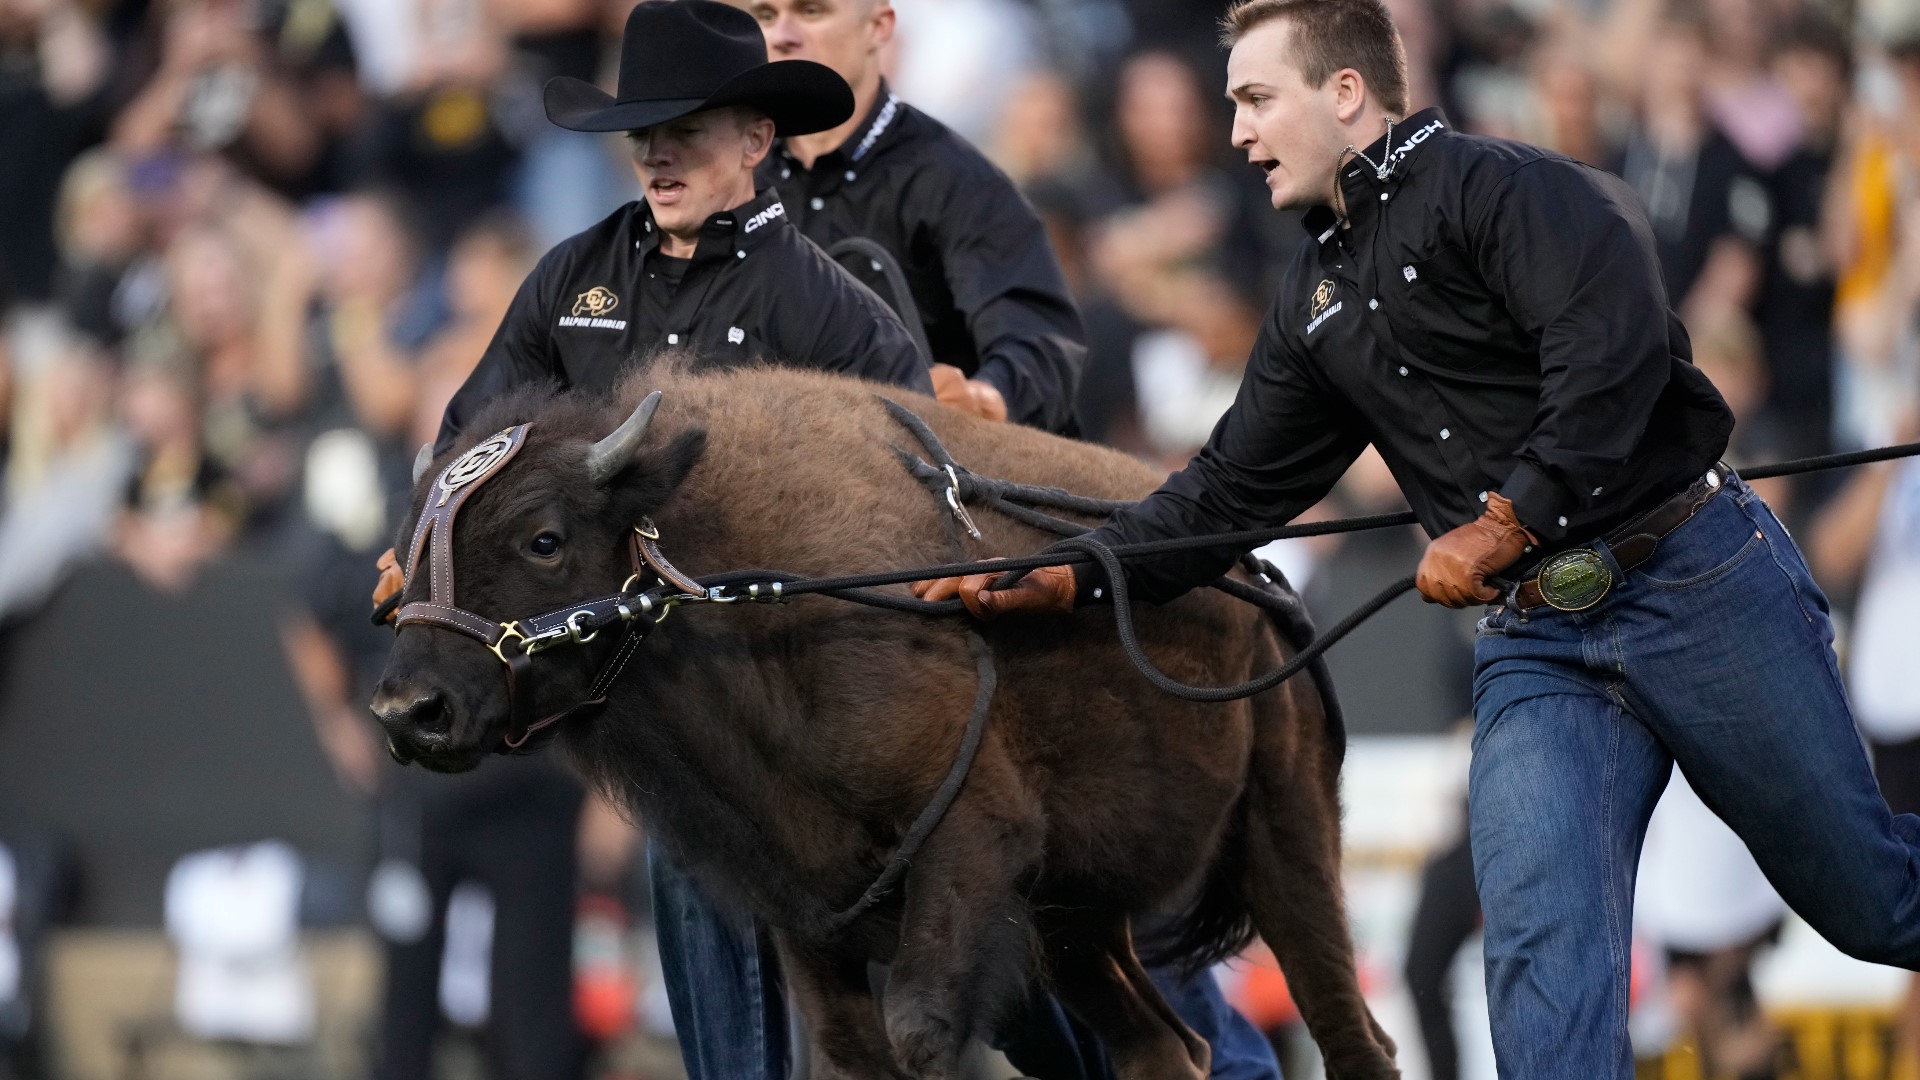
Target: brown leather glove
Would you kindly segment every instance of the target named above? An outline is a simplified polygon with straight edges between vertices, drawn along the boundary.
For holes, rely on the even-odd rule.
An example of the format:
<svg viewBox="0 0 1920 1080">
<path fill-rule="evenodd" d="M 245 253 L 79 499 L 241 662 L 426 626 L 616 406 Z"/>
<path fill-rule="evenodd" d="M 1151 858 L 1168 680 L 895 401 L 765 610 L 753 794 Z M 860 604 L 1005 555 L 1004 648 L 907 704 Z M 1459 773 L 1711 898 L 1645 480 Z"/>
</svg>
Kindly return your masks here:
<svg viewBox="0 0 1920 1080">
<path fill-rule="evenodd" d="M 1425 600 L 1452 608 L 1493 602 L 1500 597 L 1499 591 L 1485 584 L 1484 578 L 1512 565 L 1536 541 L 1516 519 L 1511 501 L 1496 492 L 1488 493 L 1487 510 L 1474 521 L 1443 534 L 1430 543 L 1417 570 L 1416 585 Z"/>
<path fill-rule="evenodd" d="M 395 549 L 389 548 L 378 559 L 376 565 L 379 575 L 372 597 L 372 604 L 375 610 L 403 588 L 405 577 L 398 563 Z M 392 623 L 395 617 L 391 612 L 385 621 Z"/>
<path fill-rule="evenodd" d="M 958 367 L 935 362 L 929 369 L 937 400 L 959 410 L 997 422 L 1007 422 L 1008 410 L 1003 396 L 997 388 L 984 380 L 967 378 Z"/>
<path fill-rule="evenodd" d="M 1010 589 L 995 591 L 988 586 L 1001 575 L 994 573 L 913 582 L 910 589 L 922 600 L 939 601 L 958 595 L 969 612 L 979 619 L 990 619 L 1012 613 L 1071 613 L 1074 608 L 1076 581 L 1072 568 L 1065 566 L 1037 568 L 1024 576 Z"/>
</svg>

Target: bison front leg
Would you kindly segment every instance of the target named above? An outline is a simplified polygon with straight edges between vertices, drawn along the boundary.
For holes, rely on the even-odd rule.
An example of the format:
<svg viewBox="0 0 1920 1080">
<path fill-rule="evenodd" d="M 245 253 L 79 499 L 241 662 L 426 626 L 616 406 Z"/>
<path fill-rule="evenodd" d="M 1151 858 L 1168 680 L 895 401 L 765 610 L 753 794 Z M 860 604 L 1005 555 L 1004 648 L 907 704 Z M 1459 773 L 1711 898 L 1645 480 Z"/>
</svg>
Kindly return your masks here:
<svg viewBox="0 0 1920 1080">
<path fill-rule="evenodd" d="M 1004 762 L 996 768 L 984 752 L 962 795 L 916 859 L 907 879 L 900 938 L 883 1000 L 886 1030 L 900 1065 L 919 1080 L 948 1080 L 958 1075 L 960 1054 L 967 1037 L 984 1028 L 999 1007 L 1019 994 L 1026 984 L 1036 952 L 1032 920 L 1019 886 L 1039 864 L 1043 832 L 1039 816 Z"/>
<path fill-rule="evenodd" d="M 868 981 L 866 958 L 846 952 L 802 944 L 784 933 L 773 935 L 795 1004 L 805 1022 L 813 1056 L 811 1075 L 818 1080 L 907 1080 L 907 1075 L 899 1069 L 880 1023 L 879 1010 Z"/>
<path fill-rule="evenodd" d="M 1309 1032 L 1322 1052 L 1330 1080 L 1392 1080 L 1400 1075 L 1393 1062 L 1394 1045 L 1372 1016 L 1359 988 L 1340 875 L 1339 759 L 1321 702 L 1309 679 L 1296 678 L 1279 694 L 1255 698 L 1255 741 L 1246 806 L 1244 898 L 1258 932 L 1276 955 Z"/>
</svg>

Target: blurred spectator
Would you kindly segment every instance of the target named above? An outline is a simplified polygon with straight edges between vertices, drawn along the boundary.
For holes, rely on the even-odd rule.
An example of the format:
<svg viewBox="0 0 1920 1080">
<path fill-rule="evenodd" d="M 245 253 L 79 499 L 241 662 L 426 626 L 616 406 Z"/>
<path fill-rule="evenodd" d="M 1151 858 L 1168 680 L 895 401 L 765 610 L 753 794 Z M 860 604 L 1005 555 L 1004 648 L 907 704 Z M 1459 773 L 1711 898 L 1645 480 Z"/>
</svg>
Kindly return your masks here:
<svg viewBox="0 0 1920 1080">
<path fill-rule="evenodd" d="M 1131 57 L 1120 71 L 1114 100 L 1112 142 L 1119 162 L 1113 178 L 1081 186 L 1082 204 L 1105 214 L 1092 229 L 1088 263 L 1098 284 L 1141 329 L 1128 346 L 1126 378 L 1136 390 L 1137 438 L 1130 446 L 1172 467 L 1195 451 L 1233 397 L 1265 304 L 1262 282 L 1276 269 L 1271 255 L 1299 236 L 1272 231 L 1294 227 L 1292 216 L 1273 213 L 1249 168 L 1232 173 L 1217 165 L 1223 140 L 1195 71 L 1172 53 L 1148 50 Z M 1112 381 L 1119 359 L 1097 340 L 1084 382 Z M 1104 419 L 1102 429 L 1117 434 L 1125 427 Z M 1117 402 L 1111 399 L 1098 407 L 1110 417 Z M 1085 390 L 1090 399 L 1106 389 Z"/>
<path fill-rule="evenodd" d="M 53 286 L 59 310 L 74 329 L 109 347 L 118 346 L 127 331 L 126 314 L 119 305 L 121 284 L 143 250 L 144 220 L 123 161 L 109 151 L 96 149 L 75 160 L 60 184 L 56 221 L 60 257 Z"/>
<path fill-rule="evenodd" d="M 637 195 L 626 154 L 618 139 L 569 131 L 544 121 L 540 96 L 546 81 L 558 75 L 596 81 L 603 59 L 600 34 L 611 7 L 600 0 L 491 0 L 487 7 L 511 42 L 507 72 L 496 92 L 512 115 L 516 137 L 524 141 L 524 155 L 513 180 L 513 203 L 531 228 L 541 251 L 595 223 Z"/>
<path fill-rule="evenodd" d="M 1772 217 L 1756 311 L 1767 367 L 1766 409 L 1779 429 L 1778 452 L 1794 457 L 1826 453 L 1831 447 L 1834 373 L 1833 320 L 1835 280 L 1830 199 L 1827 192 L 1853 72 L 1850 46 L 1843 30 L 1823 14 L 1807 11 L 1790 21 L 1773 60 L 1775 76 L 1797 105 L 1800 144 L 1774 171 L 1768 181 Z"/>
<path fill-rule="evenodd" d="M 1274 261 L 1297 246 L 1301 237 L 1295 214 L 1274 212 L 1259 173 L 1230 147 L 1212 89 L 1202 84 L 1194 68 L 1169 52 L 1150 50 L 1136 54 L 1121 68 L 1113 98 L 1109 183 L 1089 193 L 1091 209 L 1105 216 L 1094 250 L 1095 266 L 1129 306 L 1150 302 L 1156 277 L 1196 263 L 1258 292 L 1263 308 L 1269 284 L 1279 273 Z"/>
<path fill-rule="evenodd" d="M 193 381 L 204 456 L 238 487 L 249 527 L 269 525 L 292 491 L 298 451 L 291 425 L 311 397 L 311 373 L 301 344 L 314 273 L 311 259 L 289 214 L 266 195 L 241 184 L 222 184 L 220 197 L 229 203 L 221 226 L 193 222 L 174 236 L 165 254 L 165 307 L 138 332 L 129 347 L 136 366 L 158 363 L 178 372 L 182 380 Z"/>
<path fill-rule="evenodd" d="M 1834 237 L 1841 272 L 1835 299 L 1834 325 L 1843 363 L 1839 366 L 1835 418 L 1840 442 L 1875 446 L 1890 438 L 1897 416 L 1912 402 L 1920 360 L 1920 328 L 1915 325 L 1915 311 L 1920 308 L 1920 17 L 1902 35 L 1886 43 L 1886 66 L 1873 69 L 1881 78 L 1866 85 L 1881 89 L 1859 102 L 1846 140 L 1845 165 L 1836 172 Z"/>
<path fill-rule="evenodd" d="M 1790 443 L 1777 418 L 1762 408 L 1768 392 L 1768 380 L 1758 335 L 1750 319 L 1740 311 L 1714 313 L 1695 321 L 1691 328 L 1694 362 L 1722 394 L 1735 418 L 1735 428 L 1724 458 L 1737 469 L 1782 460 Z M 1794 519 L 1792 490 L 1785 478 L 1751 481 L 1752 485 L 1783 518 Z"/>
<path fill-rule="evenodd" d="M 1451 975 L 1459 952 L 1480 929 L 1482 918 L 1474 876 L 1465 800 L 1459 803 L 1459 820 L 1450 831 L 1450 839 L 1436 847 L 1424 864 L 1410 930 L 1403 975 L 1414 1005 L 1431 1080 L 1459 1080 L 1461 1064 Z M 1460 734 L 1461 741 L 1468 741 L 1470 724 Z"/>
<path fill-rule="evenodd" d="M 0 291 L 34 302 L 50 296 L 55 255 L 52 225 L 56 191 L 68 162 L 98 135 L 107 118 L 104 90 L 111 57 L 107 42 L 82 5 L 61 0 L 0 0 L 0 148 L 0 205 L 7 209 L 0 217 Z"/>
<path fill-rule="evenodd" d="M 270 6 L 263 0 L 178 0 L 154 7 L 156 48 L 152 73 L 115 121 L 114 145 L 133 159 L 168 153 L 219 152 L 250 175 L 286 193 L 298 195 L 328 186 L 330 169 L 340 169 L 340 143 L 360 116 L 348 37 L 325 0 L 293 0 Z"/>
<path fill-rule="evenodd" d="M 1782 84 L 1769 63 L 1782 7 L 1767 0 L 1703 0 L 1706 32 L 1710 45 L 1705 72 L 1708 110 L 1716 126 L 1735 144 L 1744 159 L 1763 171 L 1777 167 L 1802 139 L 1801 114 L 1793 95 Z"/>
<path fill-rule="evenodd" d="M 1697 12 L 1678 4 L 1663 20 L 1648 49 L 1639 117 L 1631 130 L 1616 170 L 1641 196 L 1654 230 L 1670 302 L 1687 319 L 1745 310 L 1754 295 L 1759 279 L 1758 246 L 1767 229 L 1770 212 L 1765 191 L 1744 158 L 1708 112 L 1706 94 L 1710 50 L 1708 26 Z"/>
<path fill-rule="evenodd" d="M 218 464 L 204 453 L 198 389 L 191 370 L 157 358 L 134 367 L 125 378 L 120 412 L 123 424 L 137 444 L 137 464 L 127 488 L 124 511 L 116 532 L 115 551 L 150 586 L 175 593 L 185 588 L 196 568 L 217 553 L 232 536 L 243 514 L 241 498 Z"/>
<path fill-rule="evenodd" d="M 449 256 L 445 278 L 446 300 L 451 312 L 448 321 L 422 346 L 414 411 L 405 436 L 408 446 L 430 443 L 436 438 L 447 402 L 464 382 L 483 353 L 517 291 L 537 260 L 538 248 L 534 239 L 516 217 L 497 213 L 471 226 L 456 243 Z"/>
<path fill-rule="evenodd" d="M 1537 114 L 1528 140 L 1597 167 L 1604 167 L 1619 155 L 1605 121 L 1600 81 L 1585 52 L 1569 38 L 1542 45 L 1534 53 L 1530 63 Z"/>
<path fill-rule="evenodd" d="M 383 442 L 402 442 L 415 412 L 419 378 L 418 353 L 445 317 L 439 280 L 426 272 L 408 217 L 395 199 L 380 193 L 360 193 L 314 208 L 307 217 L 307 233 L 316 257 L 320 304 L 309 341 L 318 355 L 311 358 L 325 375 L 309 410 L 325 426 L 356 424 Z"/>
<path fill-rule="evenodd" d="M 1259 330 L 1259 310 L 1219 275 L 1193 269 L 1166 275 L 1152 293 L 1153 303 L 1141 305 L 1136 314 L 1164 325 L 1165 329 L 1146 332 L 1135 340 L 1130 360 L 1147 453 L 1171 470 L 1180 467 L 1196 452 L 1237 395 L 1246 362 Z"/>
<path fill-rule="evenodd" d="M 502 99 L 493 88 L 509 69 L 509 40 L 482 0 L 420 0 L 420 45 L 408 82 L 400 92 L 382 102 L 364 134 L 365 179 L 403 193 L 419 216 L 419 232 L 429 252 L 442 253 L 464 227 L 507 199 L 521 152 L 514 138 L 515 118 L 501 110 Z"/>
<path fill-rule="evenodd" d="M 1078 98 L 1073 84 L 1055 72 L 1042 70 L 1029 73 L 1017 85 L 996 128 L 994 142 L 987 148 L 989 155 L 1016 184 L 1024 188 L 1043 181 L 1085 185 L 1102 168 L 1086 138 Z"/>
<path fill-rule="evenodd" d="M 1025 191 L 1047 232 L 1087 334 L 1088 356 L 1076 393 L 1075 418 L 1081 435 L 1088 440 L 1132 451 L 1141 451 L 1147 446 L 1141 428 L 1132 363 L 1134 347 L 1142 329 L 1137 321 L 1121 307 L 1089 265 L 1086 205 L 1069 182 L 1043 178 L 1026 184 Z"/>
<path fill-rule="evenodd" d="M 893 62 L 887 72 L 893 91 L 976 145 L 991 145 L 993 128 L 1019 80 L 1039 62 L 1039 23 L 1032 8 L 1015 0 L 898 0 Z"/>
<path fill-rule="evenodd" d="M 1541 32 L 1529 12 L 1503 0 L 1452 0 L 1438 5 L 1440 18 L 1421 21 L 1423 34 L 1433 39 L 1423 48 L 1407 39 L 1410 84 L 1409 107 L 1415 110 L 1434 103 L 1446 110 L 1453 122 L 1471 131 L 1503 137 L 1522 137 L 1527 128 L 1526 56 L 1537 44 Z M 1398 26 L 1407 4 L 1389 4 Z M 1423 63 L 1423 54 L 1433 58 Z"/>
<path fill-rule="evenodd" d="M 122 503 L 124 482 L 131 464 L 130 447 L 110 422 L 112 371 L 100 349 L 57 333 L 32 334 L 21 329 L 13 337 L 29 339 L 14 353 L 19 380 L 9 412 L 10 452 L 0 513 L 0 625 L 16 622 L 40 606 L 62 580 L 69 567 L 107 548 Z"/>
</svg>

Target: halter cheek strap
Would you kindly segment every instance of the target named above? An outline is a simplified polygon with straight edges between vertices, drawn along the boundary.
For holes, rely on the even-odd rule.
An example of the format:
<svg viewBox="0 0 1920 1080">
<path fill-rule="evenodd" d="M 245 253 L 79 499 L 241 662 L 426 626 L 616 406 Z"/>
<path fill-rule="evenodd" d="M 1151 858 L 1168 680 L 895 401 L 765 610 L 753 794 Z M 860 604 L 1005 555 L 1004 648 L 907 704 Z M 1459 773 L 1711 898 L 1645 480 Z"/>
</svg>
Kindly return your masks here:
<svg viewBox="0 0 1920 1080">
<path fill-rule="evenodd" d="M 420 571 L 423 555 L 429 577 L 429 600 L 404 604 L 397 613 L 396 630 L 416 625 L 454 630 L 479 640 L 505 664 L 511 709 L 508 745 L 522 744 L 532 726 L 530 658 L 521 646 L 527 637 L 517 622 L 499 623 L 456 606 L 452 551 L 455 517 L 468 498 L 486 481 L 498 473 L 522 448 L 530 425 L 522 424 L 502 430 L 477 444 L 448 465 L 435 480 L 413 535 L 405 568 L 409 582 Z"/>
</svg>

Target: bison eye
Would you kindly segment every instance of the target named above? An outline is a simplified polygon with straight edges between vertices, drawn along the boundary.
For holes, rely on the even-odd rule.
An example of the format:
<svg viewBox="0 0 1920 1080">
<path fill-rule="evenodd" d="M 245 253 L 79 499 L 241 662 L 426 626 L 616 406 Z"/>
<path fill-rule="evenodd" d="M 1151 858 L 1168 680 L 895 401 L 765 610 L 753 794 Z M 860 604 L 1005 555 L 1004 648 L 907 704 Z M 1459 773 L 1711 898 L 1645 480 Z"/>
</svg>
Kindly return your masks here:
<svg viewBox="0 0 1920 1080">
<path fill-rule="evenodd" d="M 559 537 L 552 533 L 543 533 L 534 538 L 531 545 L 531 550 L 535 555 L 543 557 L 552 557 L 558 553 L 561 542 Z"/>
</svg>

